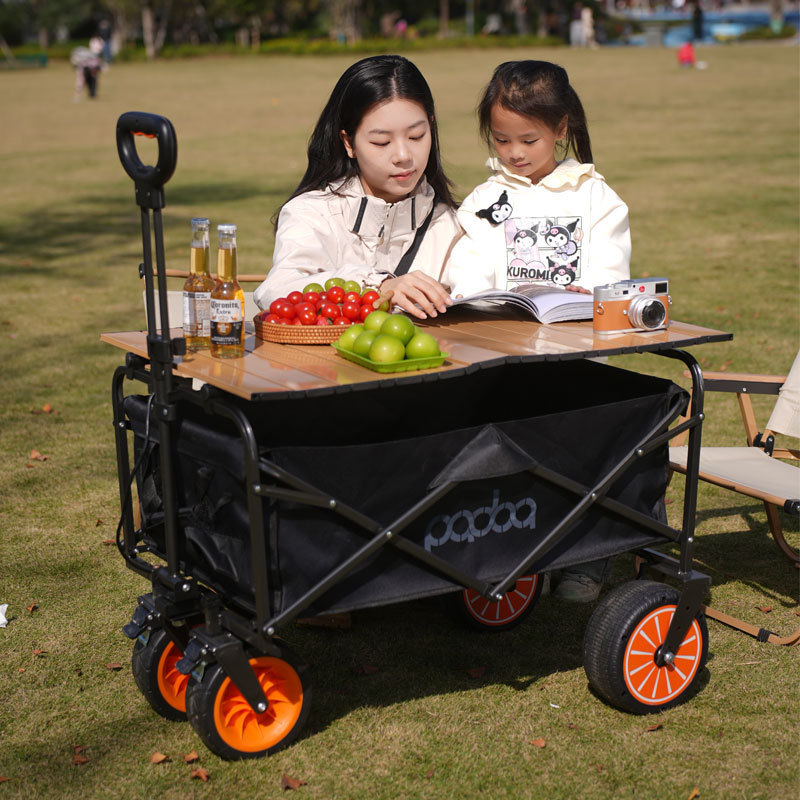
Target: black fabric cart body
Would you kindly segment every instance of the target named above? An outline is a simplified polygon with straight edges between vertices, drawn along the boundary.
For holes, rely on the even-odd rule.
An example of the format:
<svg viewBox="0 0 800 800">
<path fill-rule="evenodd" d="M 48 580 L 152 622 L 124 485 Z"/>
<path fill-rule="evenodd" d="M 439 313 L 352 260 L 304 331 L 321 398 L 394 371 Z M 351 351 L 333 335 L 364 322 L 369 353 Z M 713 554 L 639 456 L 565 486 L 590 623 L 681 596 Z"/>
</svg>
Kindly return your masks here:
<svg viewBox="0 0 800 800">
<path fill-rule="evenodd" d="M 468 589 L 500 604 L 522 576 L 633 550 L 658 570 L 678 580 L 682 588 L 653 661 L 659 668 L 671 662 L 698 615 L 709 579 L 691 568 L 703 394 L 701 371 L 689 353 L 661 345 L 639 348 L 680 360 L 689 367 L 694 389 L 688 419 L 669 428 L 690 402 L 688 394 L 670 382 L 569 356 L 516 356 L 447 371 L 306 392 L 286 392 L 245 401 L 207 385 L 195 392 L 190 381 L 172 374 L 183 340 L 170 339 L 160 227 L 162 197 L 132 170 L 142 215 L 148 309 L 159 299 L 163 329 L 148 329 L 148 359 L 131 354 L 114 375 L 113 400 L 122 517 L 119 547 L 128 565 L 152 581 L 152 591 L 142 597 L 125 633 L 146 643 L 150 631 L 162 631 L 181 657 L 176 669 L 199 680 L 208 664 L 217 664 L 256 714 L 265 714 L 271 705 L 252 656 L 284 656 L 274 637 L 280 626 L 303 614 L 348 610 Z M 666 524 L 664 494 L 669 477 L 667 440 L 689 428 L 689 453 L 682 530 Z M 117 139 L 125 143 L 132 133 L 152 131 L 161 143 L 171 135 L 161 117 L 132 113 L 119 118 Z M 153 284 L 148 211 L 154 212 L 158 290 Z M 134 476 L 138 484 L 142 525 L 135 526 L 129 494 Z M 199 731 L 210 747 L 227 758 L 264 754 L 217 746 Z M 148 384 L 148 396 L 125 395 L 128 379 Z M 652 544 L 678 543 L 678 559 L 654 551 Z"/>
</svg>

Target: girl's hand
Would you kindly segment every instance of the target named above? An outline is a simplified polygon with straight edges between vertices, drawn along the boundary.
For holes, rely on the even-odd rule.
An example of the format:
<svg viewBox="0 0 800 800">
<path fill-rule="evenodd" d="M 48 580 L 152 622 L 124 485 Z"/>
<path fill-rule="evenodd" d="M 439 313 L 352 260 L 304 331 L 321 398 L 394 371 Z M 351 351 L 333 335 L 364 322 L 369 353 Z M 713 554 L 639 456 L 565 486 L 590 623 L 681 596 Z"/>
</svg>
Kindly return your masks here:
<svg viewBox="0 0 800 800">
<path fill-rule="evenodd" d="M 565 287 L 567 291 L 578 292 L 576 293 L 593 294 L 590 290 L 584 288 L 576 285 L 569 285 Z"/>
<path fill-rule="evenodd" d="M 452 301 L 447 291 L 442 284 L 426 274 L 421 272 L 411 272 L 402 276 L 385 280 L 380 286 L 380 293 L 393 292 L 392 303 L 401 306 L 407 313 L 420 319 L 425 319 L 429 317 L 437 317 L 439 313 L 445 313 Z"/>
</svg>

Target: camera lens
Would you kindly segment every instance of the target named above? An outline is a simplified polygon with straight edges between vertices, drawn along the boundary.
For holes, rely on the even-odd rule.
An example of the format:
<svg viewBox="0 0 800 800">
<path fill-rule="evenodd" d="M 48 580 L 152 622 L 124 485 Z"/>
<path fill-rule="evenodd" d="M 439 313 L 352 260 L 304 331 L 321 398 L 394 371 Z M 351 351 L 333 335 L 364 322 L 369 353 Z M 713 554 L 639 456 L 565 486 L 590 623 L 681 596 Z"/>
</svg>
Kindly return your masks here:
<svg viewBox="0 0 800 800">
<path fill-rule="evenodd" d="M 664 322 L 666 318 L 666 308 L 661 300 L 654 298 L 636 297 L 631 303 L 629 310 L 629 319 L 633 327 L 638 327 L 648 329 L 654 329 L 660 327 Z"/>
</svg>

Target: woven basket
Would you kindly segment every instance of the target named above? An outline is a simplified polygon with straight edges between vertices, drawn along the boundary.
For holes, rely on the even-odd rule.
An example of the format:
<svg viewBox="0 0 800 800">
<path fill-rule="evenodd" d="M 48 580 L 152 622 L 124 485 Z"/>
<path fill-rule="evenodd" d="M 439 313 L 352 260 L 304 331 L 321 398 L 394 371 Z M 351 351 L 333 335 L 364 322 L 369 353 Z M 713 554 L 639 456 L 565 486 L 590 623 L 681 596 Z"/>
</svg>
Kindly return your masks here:
<svg viewBox="0 0 800 800">
<path fill-rule="evenodd" d="M 257 317 L 254 319 L 255 333 L 257 337 L 267 341 L 285 344 L 306 345 L 322 345 L 334 343 L 349 326 L 341 325 L 319 326 L 307 326 L 285 325 L 274 323 L 265 323 Z"/>
</svg>

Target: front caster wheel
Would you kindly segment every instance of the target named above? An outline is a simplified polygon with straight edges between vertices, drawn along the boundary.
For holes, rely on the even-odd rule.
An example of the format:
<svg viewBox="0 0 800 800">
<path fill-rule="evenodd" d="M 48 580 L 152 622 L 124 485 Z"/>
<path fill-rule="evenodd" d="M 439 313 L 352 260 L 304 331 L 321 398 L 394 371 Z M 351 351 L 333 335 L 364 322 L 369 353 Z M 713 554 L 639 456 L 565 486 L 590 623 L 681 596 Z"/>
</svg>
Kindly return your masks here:
<svg viewBox="0 0 800 800">
<path fill-rule="evenodd" d="M 186 709 L 186 690 L 189 678 L 178 671 L 175 664 L 183 657 L 182 651 L 174 643 L 163 629 L 149 631 L 147 636 L 139 637 L 135 643 L 132 655 L 132 670 L 135 681 L 140 690 L 155 711 L 167 719 L 174 721 L 183 721 L 187 720 Z"/>
<path fill-rule="evenodd" d="M 612 705 L 636 714 L 653 713 L 683 703 L 694 694 L 707 657 L 708 633 L 704 615 L 698 611 L 676 653 L 673 663 L 658 667 L 655 656 L 665 638 L 680 596 L 678 591 L 663 584 L 651 581 L 636 581 L 625 584 L 605 598 L 593 613 L 586 629 L 583 645 L 584 668 L 590 685 Z"/>
<path fill-rule="evenodd" d="M 232 760 L 261 757 L 285 748 L 298 737 L 310 710 L 311 688 L 305 670 L 298 671 L 286 658 L 288 654 L 282 653 L 282 657 L 262 656 L 251 658 L 249 662 L 267 698 L 268 708 L 263 714 L 255 712 L 219 664 L 206 667 L 201 681 L 192 675 L 187 691 L 187 712 L 190 723 L 207 747 L 221 758 Z"/>
<path fill-rule="evenodd" d="M 450 607 L 459 618 L 468 626 L 474 629 L 484 631 L 502 631 L 515 627 L 531 612 L 541 593 L 544 574 L 531 574 L 519 578 L 515 586 L 506 593 L 500 601 L 493 601 L 471 589 L 465 589 L 447 598 Z"/>
</svg>

